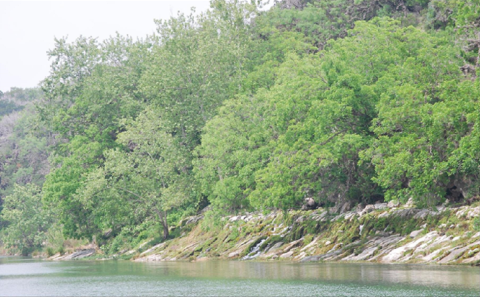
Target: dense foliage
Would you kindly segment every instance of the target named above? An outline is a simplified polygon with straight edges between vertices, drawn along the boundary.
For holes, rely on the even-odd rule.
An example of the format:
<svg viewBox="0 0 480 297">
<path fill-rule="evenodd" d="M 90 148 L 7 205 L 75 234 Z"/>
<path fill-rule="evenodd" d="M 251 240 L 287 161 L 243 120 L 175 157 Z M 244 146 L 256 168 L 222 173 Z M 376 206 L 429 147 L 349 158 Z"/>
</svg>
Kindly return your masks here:
<svg viewBox="0 0 480 297">
<path fill-rule="evenodd" d="M 300 208 L 307 196 L 324 205 L 362 204 L 395 199 L 405 201 L 411 198 L 419 205 L 434 206 L 448 200 L 457 202 L 480 195 L 480 84 L 477 78 L 480 67 L 480 4 L 478 0 L 387 0 L 373 1 L 330 0 L 324 1 L 280 0 L 270 10 L 261 10 L 262 1 L 213 0 L 209 11 L 198 14 L 180 14 L 165 21 L 156 21 L 157 33 L 136 41 L 119 35 L 104 41 L 82 37 L 72 42 L 60 38 L 49 54 L 52 61 L 51 73 L 41 84 L 43 93 L 35 108 L 19 105 L 2 95 L 0 115 L 10 116 L 23 107 L 26 116 L 19 120 L 9 141 L 16 146 L 2 146 L 1 195 L 8 194 L 2 216 L 6 243 L 23 251 L 39 246 L 36 238 L 24 243 L 12 239 L 20 230 L 15 202 L 25 198 L 29 202 L 21 212 L 32 215 L 28 228 L 42 233 L 49 220 L 37 220 L 38 216 L 55 213 L 56 223 L 67 237 L 95 239 L 101 245 L 113 236 L 115 245 L 127 235 L 152 225 L 165 239 L 170 235 L 169 224 L 211 205 L 211 213 L 219 214 L 239 211 Z M 32 186 L 12 188 L 14 184 L 38 184 L 42 192 Z M 31 206 L 45 210 L 32 213 Z"/>
</svg>

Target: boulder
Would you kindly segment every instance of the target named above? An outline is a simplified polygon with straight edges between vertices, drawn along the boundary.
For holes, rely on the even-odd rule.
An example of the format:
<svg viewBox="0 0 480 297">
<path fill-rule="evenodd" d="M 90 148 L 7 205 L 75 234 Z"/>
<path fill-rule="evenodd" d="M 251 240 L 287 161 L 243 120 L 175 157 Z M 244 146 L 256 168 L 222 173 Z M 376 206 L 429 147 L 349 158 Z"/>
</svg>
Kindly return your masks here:
<svg viewBox="0 0 480 297">
<path fill-rule="evenodd" d="M 305 198 L 304 205 L 302 206 L 302 210 L 312 210 L 318 208 L 318 205 L 316 201 L 312 198 Z"/>
<path fill-rule="evenodd" d="M 228 258 L 232 258 L 237 257 L 240 255 L 240 251 L 236 251 L 232 252 L 228 254 Z"/>
<path fill-rule="evenodd" d="M 400 206 L 400 202 L 397 200 L 392 200 L 387 203 L 388 208 L 393 208 L 398 207 Z"/>
<path fill-rule="evenodd" d="M 346 202 L 342 204 L 340 208 L 340 213 L 342 214 L 347 212 L 351 210 L 352 208 L 352 203 L 350 202 Z"/>
<path fill-rule="evenodd" d="M 416 230 L 411 232 L 410 234 L 410 238 L 414 238 L 418 235 L 424 230 L 422 229 L 418 230 Z"/>
<path fill-rule="evenodd" d="M 376 203 L 374 206 L 375 209 L 377 210 L 386 209 L 388 207 L 387 203 Z"/>
<path fill-rule="evenodd" d="M 367 205 L 366 205 L 364 209 L 359 213 L 359 216 L 362 216 L 371 212 L 375 210 L 375 206 L 371 204 Z"/>
<path fill-rule="evenodd" d="M 430 215 L 433 216 L 437 214 L 438 213 L 425 209 L 419 211 L 415 214 L 414 218 L 416 219 L 420 219 L 424 220 L 426 218 Z"/>
</svg>

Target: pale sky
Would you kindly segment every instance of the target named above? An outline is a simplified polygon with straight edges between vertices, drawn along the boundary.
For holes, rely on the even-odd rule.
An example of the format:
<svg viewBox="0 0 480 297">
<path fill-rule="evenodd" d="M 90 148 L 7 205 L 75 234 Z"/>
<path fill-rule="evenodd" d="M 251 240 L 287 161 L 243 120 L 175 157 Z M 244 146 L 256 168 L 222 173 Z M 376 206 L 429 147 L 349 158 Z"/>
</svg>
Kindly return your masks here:
<svg viewBox="0 0 480 297">
<path fill-rule="evenodd" d="M 177 10 L 188 14 L 192 6 L 196 7 L 197 12 L 204 11 L 209 8 L 209 0 L 187 0 L 125 1 L 6 1 L 0 0 L 0 90 L 4 92 L 13 87 L 34 87 L 44 78 L 48 75 L 50 64 L 46 52 L 54 47 L 54 37 L 58 38 L 68 36 L 68 41 L 74 41 L 79 35 L 97 37 L 101 40 L 114 35 L 117 30 L 120 34 L 135 37 L 144 37 L 155 32 L 154 19 L 167 19 L 177 14 Z"/>
</svg>

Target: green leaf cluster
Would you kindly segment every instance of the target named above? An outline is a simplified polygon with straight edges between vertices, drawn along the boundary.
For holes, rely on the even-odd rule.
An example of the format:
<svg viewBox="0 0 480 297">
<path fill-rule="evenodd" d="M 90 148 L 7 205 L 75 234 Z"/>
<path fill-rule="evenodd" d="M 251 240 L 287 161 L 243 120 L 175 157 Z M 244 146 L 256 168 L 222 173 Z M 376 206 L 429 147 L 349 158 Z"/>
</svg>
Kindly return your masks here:
<svg viewBox="0 0 480 297">
<path fill-rule="evenodd" d="M 52 212 L 48 209 L 44 209 L 42 205 L 41 195 L 39 187 L 33 184 L 23 186 L 16 185 L 13 194 L 5 197 L 3 209 L 0 218 L 4 221 L 8 222 L 8 226 L 2 231 L 2 241 L 5 247 L 15 252 L 19 252 L 23 255 L 27 255 L 36 249 L 40 248 L 45 240 L 47 231 L 53 221 Z"/>
</svg>

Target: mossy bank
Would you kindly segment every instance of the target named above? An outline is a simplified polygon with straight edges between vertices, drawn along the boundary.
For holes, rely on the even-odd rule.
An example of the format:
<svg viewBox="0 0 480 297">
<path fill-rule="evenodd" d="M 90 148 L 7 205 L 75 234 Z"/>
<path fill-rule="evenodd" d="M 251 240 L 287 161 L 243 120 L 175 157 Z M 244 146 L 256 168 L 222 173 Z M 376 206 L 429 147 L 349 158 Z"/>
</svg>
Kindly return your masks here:
<svg viewBox="0 0 480 297">
<path fill-rule="evenodd" d="M 420 209 L 392 204 L 381 203 L 338 214 L 338 209 L 320 209 L 305 211 L 273 212 L 268 214 L 254 213 L 225 217 L 220 220 L 221 224 L 212 227 L 207 224 L 203 215 L 183 219 L 176 228 L 181 236 L 158 244 L 152 240 L 146 240 L 137 248 L 115 254 L 112 258 L 125 258 L 137 261 L 202 261 L 210 259 L 249 260 L 329 261 L 363 261 L 385 263 L 427 263 L 480 265 L 480 234 L 478 218 L 480 213 L 480 205 L 453 207 L 439 207 L 434 210 Z"/>
</svg>

